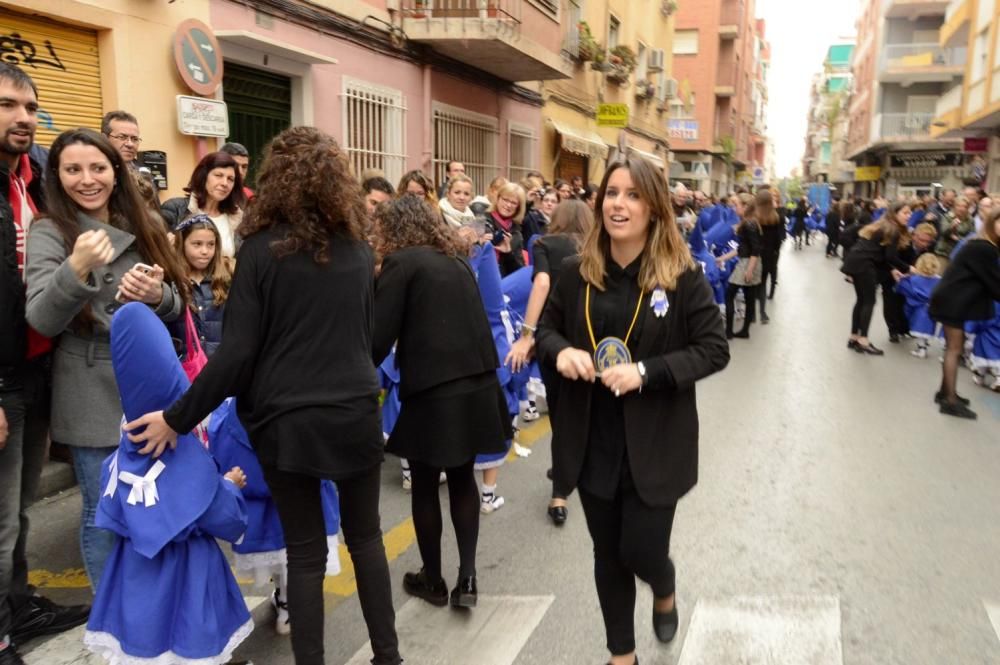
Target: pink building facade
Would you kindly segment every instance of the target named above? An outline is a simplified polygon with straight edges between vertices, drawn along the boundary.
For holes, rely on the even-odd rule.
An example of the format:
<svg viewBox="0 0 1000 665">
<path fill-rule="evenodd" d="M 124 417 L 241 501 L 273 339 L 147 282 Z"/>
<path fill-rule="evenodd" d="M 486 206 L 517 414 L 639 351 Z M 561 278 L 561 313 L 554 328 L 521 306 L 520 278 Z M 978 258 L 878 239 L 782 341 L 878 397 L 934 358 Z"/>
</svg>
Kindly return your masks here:
<svg viewBox="0 0 1000 665">
<path fill-rule="evenodd" d="M 558 35 L 559 16 L 524 0 L 492 0 L 485 11 L 474 1 L 442 3 L 427 2 L 395 1 L 391 12 L 385 1 L 347 2 L 328 0 L 308 6 L 262 1 L 251 7 L 229 0 L 210 0 L 210 21 L 223 52 L 226 74 L 218 96 L 229 104 L 230 140 L 246 144 L 256 162 L 266 142 L 286 125 L 311 124 L 333 135 L 348 152 L 357 173 L 380 170 L 394 185 L 405 171 L 421 169 L 440 183 L 447 160 L 462 160 L 480 193 L 497 174 L 517 180 L 538 167 L 538 143 L 542 128 L 541 97 L 528 84 L 519 85 L 513 81 L 563 78 L 569 65 L 560 54 Z"/>
</svg>

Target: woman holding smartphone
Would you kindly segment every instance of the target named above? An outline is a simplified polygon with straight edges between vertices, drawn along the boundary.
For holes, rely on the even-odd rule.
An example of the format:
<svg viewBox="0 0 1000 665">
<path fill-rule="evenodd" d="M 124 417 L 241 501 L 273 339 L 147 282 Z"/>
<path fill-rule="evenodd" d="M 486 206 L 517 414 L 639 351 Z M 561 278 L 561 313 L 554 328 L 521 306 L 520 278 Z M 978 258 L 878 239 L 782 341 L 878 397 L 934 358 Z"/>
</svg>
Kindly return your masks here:
<svg viewBox="0 0 1000 665">
<path fill-rule="evenodd" d="M 80 537 L 84 565 L 92 587 L 96 587 L 114 540 L 112 533 L 94 527 L 94 515 L 100 492 L 101 462 L 117 447 L 122 411 L 111 362 L 109 336 L 111 317 L 122 302 L 146 302 L 164 322 L 178 318 L 184 304 L 182 270 L 161 225 L 151 217 L 126 166 L 116 149 L 101 135 L 85 128 L 63 132 L 53 144 L 46 169 L 48 215 L 32 224 L 27 247 L 27 321 L 39 332 L 54 339 L 51 438 L 70 447 L 83 501 Z"/>
</svg>

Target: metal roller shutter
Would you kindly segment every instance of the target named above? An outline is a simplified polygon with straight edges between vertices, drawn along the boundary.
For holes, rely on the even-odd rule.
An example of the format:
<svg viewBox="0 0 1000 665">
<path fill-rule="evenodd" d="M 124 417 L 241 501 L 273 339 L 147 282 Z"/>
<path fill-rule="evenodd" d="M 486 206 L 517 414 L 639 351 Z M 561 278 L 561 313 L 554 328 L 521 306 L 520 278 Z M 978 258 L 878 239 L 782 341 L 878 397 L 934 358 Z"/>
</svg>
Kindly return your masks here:
<svg viewBox="0 0 1000 665">
<path fill-rule="evenodd" d="M 90 127 L 98 131 L 103 113 L 97 33 L 40 17 L 29 16 L 0 9 L 0 59 L 20 67 L 33 78 L 39 91 L 40 113 L 36 143 L 48 146 L 61 131 L 78 127 Z"/>
</svg>

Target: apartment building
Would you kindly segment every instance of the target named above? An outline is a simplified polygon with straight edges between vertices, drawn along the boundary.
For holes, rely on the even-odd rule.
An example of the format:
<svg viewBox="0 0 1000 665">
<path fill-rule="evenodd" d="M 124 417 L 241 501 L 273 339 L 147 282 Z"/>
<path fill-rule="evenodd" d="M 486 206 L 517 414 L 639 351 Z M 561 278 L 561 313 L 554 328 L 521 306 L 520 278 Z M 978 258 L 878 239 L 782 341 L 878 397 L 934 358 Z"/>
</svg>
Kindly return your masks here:
<svg viewBox="0 0 1000 665">
<path fill-rule="evenodd" d="M 199 154 L 228 140 L 244 143 L 252 154 L 250 181 L 267 142 L 282 129 L 295 124 L 315 125 L 333 135 L 345 148 L 357 173 L 379 170 L 394 184 L 407 170 L 419 168 L 441 181 L 448 160 L 462 160 L 480 192 L 496 174 L 517 180 L 538 167 L 543 104 L 537 81 L 570 77 L 574 68 L 563 52 L 563 27 L 567 11 L 558 0 L 234 0 L 190 0 L 174 3 L 144 0 L 33 0 L 28 11 L 23 2 L 0 0 L 0 27 L 9 43 L 37 40 L 37 55 L 50 43 L 60 59 L 33 57 L 26 70 L 52 75 L 40 78 L 42 106 L 47 111 L 43 145 L 68 126 L 98 126 L 103 109 L 126 108 L 139 116 L 145 147 L 162 152 L 169 175 L 168 194 L 177 194 L 186 183 Z M 175 95 L 193 93 L 181 84 L 171 52 L 177 30 L 186 18 L 197 18 L 209 27 L 222 55 L 222 85 L 207 95 L 227 103 L 230 136 L 199 142 L 178 132 Z"/>
<path fill-rule="evenodd" d="M 749 184 L 756 173 L 761 181 L 767 176 L 767 142 L 766 135 L 767 73 L 771 51 L 764 37 L 764 23 L 754 19 L 754 0 L 701 0 L 680 3 L 676 20 L 673 48 L 674 58 L 674 76 L 679 82 L 678 98 L 671 103 L 670 124 L 675 166 L 671 166 L 671 178 L 707 192 L 723 195 L 739 182 Z"/>
<path fill-rule="evenodd" d="M 962 138 L 967 170 L 966 181 L 982 186 L 990 192 L 1000 191 L 1000 26 L 1000 3 L 990 0 L 954 0 L 949 2 L 945 14 L 945 22 L 939 33 L 939 44 L 944 49 L 964 47 L 971 56 L 966 62 L 962 76 L 937 102 L 930 135 L 942 139 Z"/>
<path fill-rule="evenodd" d="M 545 81 L 539 87 L 544 103 L 540 158 L 541 171 L 547 176 L 566 179 L 579 175 L 587 182 L 599 182 L 609 161 L 622 150 L 630 150 L 642 155 L 666 172 L 670 142 L 667 126 L 669 102 L 676 97 L 677 83 L 670 77 L 675 3 L 670 0 L 646 0 L 639 2 L 624 0 L 565 0 L 563 4 L 566 14 L 562 41 L 563 55 L 572 62 L 571 78 Z M 620 111 L 621 127 L 599 126 L 596 112 L 599 104 L 615 104 Z"/>
<path fill-rule="evenodd" d="M 966 46 L 943 48 L 940 44 L 940 31 L 945 22 L 946 1 L 941 0 L 864 0 L 857 25 L 857 44 L 852 61 L 853 95 L 849 107 L 848 156 L 856 166 L 854 193 L 867 196 L 879 194 L 891 197 L 934 192 L 942 187 L 961 187 L 967 171 L 961 141 L 933 136 L 931 130 L 939 98 L 951 89 L 965 70 Z"/>
<path fill-rule="evenodd" d="M 810 87 L 810 102 L 802 167 L 803 178 L 807 182 L 829 183 L 843 194 L 849 186 L 853 189 L 854 165 L 846 157 L 850 119 L 848 113 L 852 80 L 851 75 L 851 61 L 855 46 L 853 38 L 845 38 L 830 46 L 824 59 L 822 70 L 814 75 Z"/>
</svg>

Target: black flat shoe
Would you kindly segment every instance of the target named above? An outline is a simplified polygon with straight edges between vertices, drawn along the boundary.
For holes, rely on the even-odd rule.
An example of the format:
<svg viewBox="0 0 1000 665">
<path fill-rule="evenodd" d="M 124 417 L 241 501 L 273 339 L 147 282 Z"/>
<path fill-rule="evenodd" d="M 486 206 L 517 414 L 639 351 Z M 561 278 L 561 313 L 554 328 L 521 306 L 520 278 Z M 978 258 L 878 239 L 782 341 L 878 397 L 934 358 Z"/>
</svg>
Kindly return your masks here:
<svg viewBox="0 0 1000 665">
<path fill-rule="evenodd" d="M 964 404 L 960 402 L 952 403 L 944 401 L 940 403 L 939 411 L 943 414 L 966 419 L 975 420 L 977 419 L 977 414 Z"/>
<path fill-rule="evenodd" d="M 762 325 L 766 325 L 769 323 L 770 319 L 768 315 L 766 314 L 762 314 L 761 317 L 761 321 Z"/>
<path fill-rule="evenodd" d="M 471 608 L 476 606 L 478 596 L 477 585 L 475 576 L 470 576 L 459 580 L 457 586 L 451 591 L 450 602 L 451 606 L 457 608 Z"/>
<path fill-rule="evenodd" d="M 894 333 L 889 336 L 889 342 L 894 344 L 898 344 L 900 341 L 900 336 Z"/>
<path fill-rule="evenodd" d="M 549 506 L 547 510 L 548 515 L 555 526 L 563 526 L 567 520 L 568 514 L 566 506 Z"/>
<path fill-rule="evenodd" d="M 652 620 L 654 631 L 658 640 L 662 643 L 668 643 L 672 641 L 676 635 L 679 624 L 679 619 L 676 602 L 673 609 L 665 613 L 659 613 L 654 609 L 652 615 Z"/>
<path fill-rule="evenodd" d="M 749 332 L 745 330 L 740 330 L 742 331 L 736 332 L 733 336 L 736 338 L 744 339 L 748 339 L 751 337 L 750 336 Z"/>
<path fill-rule="evenodd" d="M 72 628 L 86 623 L 89 617 L 90 606 L 84 605 L 62 606 L 42 596 L 32 595 L 13 617 L 13 626 L 11 632 L 11 641 L 20 646 L 29 640 L 46 635 L 58 634 Z"/>
<path fill-rule="evenodd" d="M 546 475 L 548 480 L 552 480 L 553 478 L 553 474 L 551 466 L 549 469 L 547 469 Z"/>
<path fill-rule="evenodd" d="M 858 344 L 856 350 L 861 353 L 876 356 L 880 356 L 884 355 L 884 351 L 877 348 L 871 344 L 865 346 Z"/>
<path fill-rule="evenodd" d="M 435 606 L 444 607 L 448 602 L 448 589 L 443 579 L 431 581 L 422 568 L 418 573 L 409 572 L 404 575 L 403 586 L 405 591 L 411 595 L 421 598 Z"/>
<path fill-rule="evenodd" d="M 847 348 L 851 350 L 857 350 L 860 345 L 859 344 L 857 340 L 849 340 L 847 343 Z"/>
<path fill-rule="evenodd" d="M 945 402 L 945 397 L 944 393 L 939 391 L 935 394 L 934 398 L 934 402 L 939 405 Z M 972 403 L 969 399 L 956 394 L 957 401 L 963 405 L 968 406 Z"/>
</svg>

